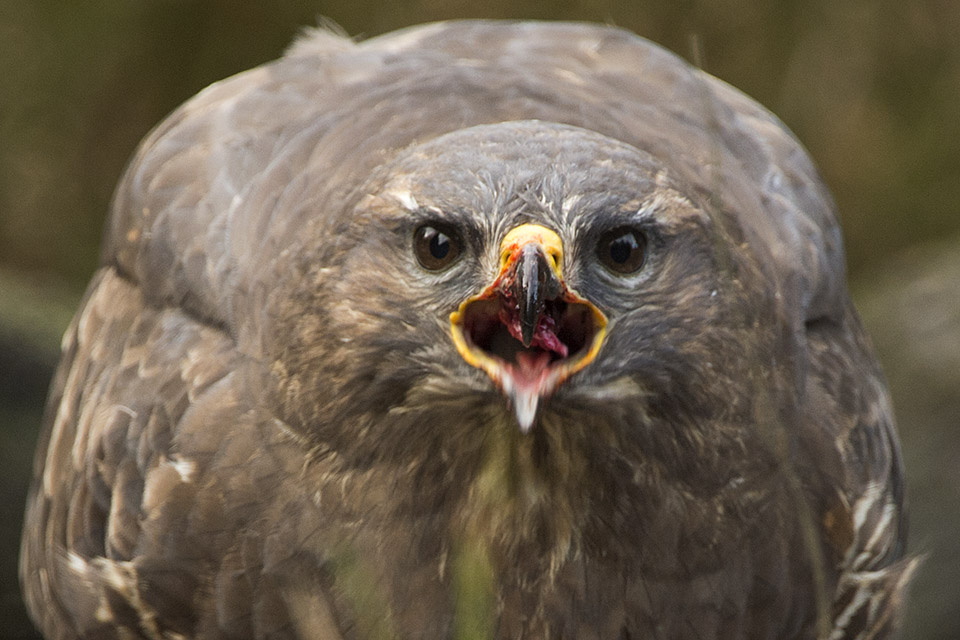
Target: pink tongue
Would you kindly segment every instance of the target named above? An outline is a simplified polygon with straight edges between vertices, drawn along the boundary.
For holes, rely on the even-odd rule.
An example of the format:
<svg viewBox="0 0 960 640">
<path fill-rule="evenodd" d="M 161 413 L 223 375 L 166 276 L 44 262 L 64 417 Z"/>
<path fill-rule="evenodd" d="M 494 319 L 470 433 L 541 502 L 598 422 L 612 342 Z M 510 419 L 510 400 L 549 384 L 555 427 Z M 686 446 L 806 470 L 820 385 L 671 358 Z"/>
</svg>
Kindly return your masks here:
<svg viewBox="0 0 960 640">
<path fill-rule="evenodd" d="M 568 356 L 568 348 L 556 335 L 556 325 L 554 319 L 550 316 L 545 314 L 540 317 L 531 342 L 530 348 L 537 348 L 555 353 L 562 358 Z M 522 334 L 520 326 L 519 317 L 514 314 L 507 314 L 503 308 L 500 312 L 500 319 L 507 328 L 510 334 L 517 340 L 522 341 Z M 521 366 L 526 366 L 519 356 L 528 356 L 533 354 L 521 353 L 517 355 Z M 540 355 L 549 355 L 545 353 Z"/>
<path fill-rule="evenodd" d="M 531 351 L 527 352 L 519 352 L 516 357 L 521 379 L 534 379 L 549 366 L 550 354 L 546 351 L 542 351 L 534 352 Z"/>
</svg>

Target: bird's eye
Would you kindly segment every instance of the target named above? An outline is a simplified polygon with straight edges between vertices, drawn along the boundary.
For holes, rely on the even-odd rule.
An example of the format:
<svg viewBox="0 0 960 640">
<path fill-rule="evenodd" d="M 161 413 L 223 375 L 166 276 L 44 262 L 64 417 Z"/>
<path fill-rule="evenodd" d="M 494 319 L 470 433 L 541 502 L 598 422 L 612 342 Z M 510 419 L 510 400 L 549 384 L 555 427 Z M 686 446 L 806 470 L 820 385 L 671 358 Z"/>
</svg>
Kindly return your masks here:
<svg viewBox="0 0 960 640">
<path fill-rule="evenodd" d="M 646 239 L 643 233 L 636 229 L 627 227 L 621 227 L 605 233 L 601 238 L 597 247 L 597 256 L 601 263 L 610 270 L 618 274 L 630 274 L 636 272 L 643 266 L 646 255 Z"/>
<path fill-rule="evenodd" d="M 461 249 L 461 242 L 457 233 L 445 224 L 431 223 L 420 226 L 414 233 L 414 250 L 418 261 L 424 268 L 435 271 L 445 269 L 454 263 L 460 255 Z"/>
</svg>

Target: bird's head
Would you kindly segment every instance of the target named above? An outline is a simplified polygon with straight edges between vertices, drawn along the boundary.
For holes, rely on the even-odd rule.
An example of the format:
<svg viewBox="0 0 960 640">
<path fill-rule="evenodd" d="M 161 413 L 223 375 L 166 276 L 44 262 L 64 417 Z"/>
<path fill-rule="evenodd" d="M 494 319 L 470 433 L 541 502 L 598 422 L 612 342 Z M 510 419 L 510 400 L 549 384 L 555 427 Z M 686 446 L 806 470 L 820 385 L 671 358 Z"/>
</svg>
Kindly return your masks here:
<svg viewBox="0 0 960 640">
<path fill-rule="evenodd" d="M 427 417 L 442 411 L 463 420 L 508 416 L 518 433 L 532 432 L 552 416 L 568 410 L 616 412 L 616 421 L 635 422 L 670 403 L 691 412 L 703 403 L 711 361 L 734 342 L 717 320 L 722 311 L 723 269 L 718 268 L 714 223 L 652 156 L 632 146 L 580 128 L 533 121 L 476 126 L 408 147 L 376 172 L 337 231 L 342 253 L 336 271 L 325 280 L 336 303 L 323 309 L 329 339 L 343 346 L 333 355 L 325 350 L 324 370 L 336 372 L 330 401 L 368 412 L 403 414 L 418 406 Z"/>
</svg>

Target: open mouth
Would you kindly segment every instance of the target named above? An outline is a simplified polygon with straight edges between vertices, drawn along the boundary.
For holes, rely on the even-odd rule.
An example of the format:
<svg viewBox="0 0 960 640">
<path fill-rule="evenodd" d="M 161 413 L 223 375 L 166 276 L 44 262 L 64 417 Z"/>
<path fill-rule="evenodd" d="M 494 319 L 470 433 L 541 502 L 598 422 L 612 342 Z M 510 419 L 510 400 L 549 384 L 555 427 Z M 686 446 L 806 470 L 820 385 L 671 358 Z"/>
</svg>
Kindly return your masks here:
<svg viewBox="0 0 960 640">
<path fill-rule="evenodd" d="M 528 432 L 535 421 L 540 400 L 551 395 L 567 378 L 587 365 L 596 357 L 604 337 L 607 319 L 597 307 L 568 288 L 561 274 L 562 242 L 557 233 L 541 225 L 529 223 L 511 229 L 501 242 L 501 268 L 496 280 L 480 293 L 465 300 L 450 317 L 452 338 L 459 353 L 469 364 L 483 370 L 508 398 L 521 431 Z"/>
<path fill-rule="evenodd" d="M 592 362 L 602 343 L 607 320 L 600 310 L 562 285 L 556 297 L 544 301 L 534 321 L 525 321 L 512 289 L 499 280 L 481 293 L 467 300 L 451 316 L 452 336 L 459 352 L 469 364 L 484 370 L 509 399 L 521 430 L 527 432 L 533 424 L 540 399 L 550 396 L 566 379 Z"/>
<path fill-rule="evenodd" d="M 469 350 L 483 355 L 510 376 L 514 385 L 542 391 L 552 372 L 566 369 L 586 356 L 601 328 L 595 310 L 587 304 L 559 299 L 547 300 L 532 334 L 532 341 L 524 346 L 520 316 L 517 305 L 506 296 L 495 294 L 491 297 L 475 299 L 463 307 L 460 325 L 464 341 Z"/>
</svg>

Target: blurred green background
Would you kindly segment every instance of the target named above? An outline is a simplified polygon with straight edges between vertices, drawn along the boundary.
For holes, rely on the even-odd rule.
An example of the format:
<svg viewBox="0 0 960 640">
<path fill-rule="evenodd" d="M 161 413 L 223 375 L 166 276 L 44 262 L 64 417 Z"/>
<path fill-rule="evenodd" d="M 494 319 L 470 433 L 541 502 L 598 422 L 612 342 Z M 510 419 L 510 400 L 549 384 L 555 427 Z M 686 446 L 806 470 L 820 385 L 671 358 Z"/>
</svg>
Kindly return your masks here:
<svg viewBox="0 0 960 640">
<path fill-rule="evenodd" d="M 97 262 L 99 238 L 112 190 L 136 143 L 170 110 L 211 82 L 279 56 L 300 28 L 328 17 L 352 35 L 370 36 L 419 22 L 465 17 L 587 20 L 623 26 L 664 45 L 749 94 L 778 114 L 810 150 L 838 201 L 847 244 L 852 289 L 890 378 L 900 421 L 912 514 L 911 549 L 928 556 L 913 590 L 904 639 L 960 639 L 960 439 L 955 431 L 960 410 L 960 3 L 951 0 L 787 0 L 671 0 L 617 2 L 598 0 L 490 0 L 483 5 L 459 0 L 341 1 L 293 0 L 101 0 L 95 3 L 57 0 L 0 0 L 0 637 L 34 638 L 21 606 L 15 577 L 21 514 L 44 397 L 62 333 Z"/>
</svg>

